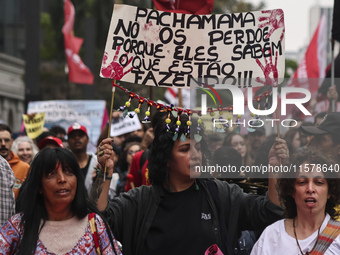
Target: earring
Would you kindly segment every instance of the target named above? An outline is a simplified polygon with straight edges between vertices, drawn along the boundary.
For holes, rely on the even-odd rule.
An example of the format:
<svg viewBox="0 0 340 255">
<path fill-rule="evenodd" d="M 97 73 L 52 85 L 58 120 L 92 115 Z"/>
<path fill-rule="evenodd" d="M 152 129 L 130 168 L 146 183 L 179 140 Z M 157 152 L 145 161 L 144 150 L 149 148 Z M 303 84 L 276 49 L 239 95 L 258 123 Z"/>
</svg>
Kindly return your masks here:
<svg viewBox="0 0 340 255">
<path fill-rule="evenodd" d="M 199 189 L 199 187 L 196 181 L 196 178 L 195 180 L 195 187 L 194 188 L 197 192 Z"/>
</svg>

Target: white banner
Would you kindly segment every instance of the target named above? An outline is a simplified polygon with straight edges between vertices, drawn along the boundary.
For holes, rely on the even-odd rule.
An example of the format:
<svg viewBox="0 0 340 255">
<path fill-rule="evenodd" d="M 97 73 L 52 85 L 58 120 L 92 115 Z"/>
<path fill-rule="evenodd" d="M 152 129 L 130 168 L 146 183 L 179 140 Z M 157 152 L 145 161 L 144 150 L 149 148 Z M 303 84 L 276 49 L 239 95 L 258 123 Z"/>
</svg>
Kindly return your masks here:
<svg viewBox="0 0 340 255">
<path fill-rule="evenodd" d="M 165 12 L 126 5 L 115 5 L 110 26 L 100 73 L 101 77 L 154 86 L 165 86 L 188 87 L 192 81 L 198 83 L 203 82 L 211 84 L 219 83 L 243 86 L 258 86 L 278 84 L 284 76 L 285 57 L 284 52 L 284 15 L 281 9 L 251 12 L 214 15 L 195 15 Z"/>
<path fill-rule="evenodd" d="M 128 112 L 126 117 L 120 116 L 118 120 L 114 121 L 111 125 L 111 129 L 110 136 L 117 136 L 135 131 L 141 129 L 141 124 L 136 113 L 133 111 L 129 112 Z M 133 116 L 133 118 L 128 117 L 128 115 Z"/>
<path fill-rule="evenodd" d="M 35 113 L 45 112 L 45 127 L 50 128 L 54 125 L 58 125 L 62 127 L 67 131 L 69 126 L 71 126 L 74 122 L 78 122 L 79 124 L 84 125 L 87 129 L 89 138 L 94 145 L 97 145 L 97 140 L 101 132 L 102 125 L 106 104 L 105 100 L 55 100 L 51 101 L 41 101 L 29 102 L 27 112 L 28 114 Z"/>
</svg>

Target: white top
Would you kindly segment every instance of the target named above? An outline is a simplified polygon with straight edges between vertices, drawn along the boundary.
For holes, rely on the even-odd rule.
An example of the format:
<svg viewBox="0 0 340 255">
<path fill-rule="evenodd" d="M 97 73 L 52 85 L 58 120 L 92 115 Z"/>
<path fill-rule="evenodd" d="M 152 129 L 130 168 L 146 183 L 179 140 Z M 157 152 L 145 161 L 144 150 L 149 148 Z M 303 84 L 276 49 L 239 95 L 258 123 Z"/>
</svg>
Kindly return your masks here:
<svg viewBox="0 0 340 255">
<path fill-rule="evenodd" d="M 267 227 L 263 232 L 258 240 L 255 244 L 250 255 L 301 255 L 300 251 L 295 238 L 288 235 L 285 229 L 284 223 L 284 219 L 276 222 Z M 312 235 L 307 238 L 303 240 L 298 240 L 303 253 L 310 252 L 314 245 L 317 239 L 318 231 L 315 231 Z M 327 255 L 340 255 L 340 234 L 338 236 L 329 247 L 324 254 Z M 331 217 L 327 214 L 321 226 L 320 233 L 324 230 L 330 218 Z"/>
<path fill-rule="evenodd" d="M 113 199 L 116 195 L 116 190 L 117 184 L 119 180 L 119 174 L 117 173 L 113 173 L 112 175 L 112 179 L 110 184 L 109 193 L 108 195 L 109 199 Z"/>
<path fill-rule="evenodd" d="M 98 157 L 94 154 L 90 154 L 88 155 L 92 155 L 92 156 L 88 169 L 88 171 L 85 177 L 85 185 L 88 192 L 89 195 L 92 187 L 93 181 L 92 177 L 93 178 L 94 167 L 96 167 L 98 163 L 97 158 Z"/>
</svg>

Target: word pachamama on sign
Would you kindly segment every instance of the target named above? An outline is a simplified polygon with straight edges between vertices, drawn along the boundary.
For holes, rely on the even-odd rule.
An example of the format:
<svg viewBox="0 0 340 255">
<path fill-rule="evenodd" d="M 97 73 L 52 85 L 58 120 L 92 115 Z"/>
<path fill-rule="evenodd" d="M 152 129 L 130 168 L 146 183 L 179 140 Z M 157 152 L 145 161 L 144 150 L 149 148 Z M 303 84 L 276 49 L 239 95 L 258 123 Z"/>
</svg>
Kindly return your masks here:
<svg viewBox="0 0 340 255">
<path fill-rule="evenodd" d="M 235 84 L 237 79 L 242 79 L 246 78 L 253 81 L 249 86 L 259 86 L 279 83 L 279 79 L 284 77 L 284 15 L 281 9 L 253 12 L 213 15 L 196 15 L 172 13 L 125 5 L 115 5 L 112 17 L 100 74 L 103 77 L 140 84 L 155 86 L 169 86 L 186 87 L 190 86 L 190 80 L 218 79 L 230 84 Z"/>
</svg>

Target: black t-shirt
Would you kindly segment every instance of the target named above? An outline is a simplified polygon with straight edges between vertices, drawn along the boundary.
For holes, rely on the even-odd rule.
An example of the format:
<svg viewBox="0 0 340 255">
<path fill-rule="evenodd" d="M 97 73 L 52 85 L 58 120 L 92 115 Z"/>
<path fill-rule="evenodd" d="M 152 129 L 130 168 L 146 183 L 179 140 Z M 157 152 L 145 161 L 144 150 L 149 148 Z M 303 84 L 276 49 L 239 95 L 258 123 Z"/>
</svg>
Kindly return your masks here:
<svg viewBox="0 0 340 255">
<path fill-rule="evenodd" d="M 204 254 L 208 247 L 216 243 L 214 236 L 212 218 L 212 211 L 203 191 L 203 187 L 200 186 L 198 190 L 195 189 L 195 184 L 188 189 L 181 192 L 170 192 L 165 189 L 165 197 L 161 202 L 155 216 L 147 235 L 143 251 L 143 255 L 163 255 L 196 254 Z"/>
<path fill-rule="evenodd" d="M 88 170 L 92 157 L 92 155 L 89 155 L 89 158 L 87 163 L 85 167 L 80 169 L 83 174 L 83 175 L 85 179 L 88 171 Z"/>
</svg>

